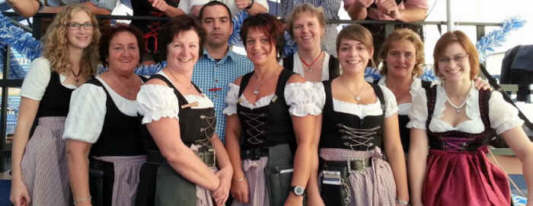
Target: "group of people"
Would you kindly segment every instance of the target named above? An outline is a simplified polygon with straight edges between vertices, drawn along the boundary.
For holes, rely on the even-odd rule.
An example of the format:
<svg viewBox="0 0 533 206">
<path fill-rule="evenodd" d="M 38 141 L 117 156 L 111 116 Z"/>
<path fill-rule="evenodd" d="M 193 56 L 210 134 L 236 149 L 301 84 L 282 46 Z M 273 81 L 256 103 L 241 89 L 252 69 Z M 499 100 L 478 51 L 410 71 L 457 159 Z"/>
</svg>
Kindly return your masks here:
<svg viewBox="0 0 533 206">
<path fill-rule="evenodd" d="M 100 29 L 94 15 L 83 5 L 69 5 L 58 13 L 43 38 L 44 47 L 43 56 L 35 61 L 22 86 L 20 111 L 12 148 L 12 186 L 10 198 L 14 205 L 199 205 L 226 205 L 229 198 L 234 205 L 510 205 L 510 190 L 506 175 L 485 157 L 489 140 L 499 134 L 524 163 L 524 174 L 529 186 L 533 185 L 533 145 L 523 131 L 515 108 L 505 101 L 500 93 L 486 89 L 475 80 L 479 73 L 478 53 L 470 41 L 462 31 L 447 32 L 438 41 L 434 51 L 435 71 L 441 82 L 428 82 L 420 80 L 424 62 L 424 46 L 419 34 L 409 29 L 398 29 L 388 36 L 380 49 L 374 48 L 372 32 L 359 24 L 347 26 L 338 34 L 335 45 L 337 57 L 325 51 L 321 45 L 326 28 L 324 11 L 309 4 L 296 5 L 287 21 L 287 28 L 299 49 L 291 56 L 281 57 L 284 27 L 276 17 L 261 12 L 244 20 L 240 33 L 247 57 L 232 52 L 228 42 L 233 26 L 231 9 L 222 2 L 212 1 L 200 7 L 198 18 L 181 14 L 163 25 L 157 41 L 160 59 L 167 61 L 166 67 L 148 78 L 135 75 L 135 69 L 142 61 L 144 46 L 142 33 L 132 25 L 117 25 Z M 384 78 L 368 83 L 364 77 L 364 70 L 373 64 L 376 55 Z M 105 73 L 95 73 L 98 62 L 107 67 Z M 527 197 L 533 200 L 533 191 Z"/>
</svg>

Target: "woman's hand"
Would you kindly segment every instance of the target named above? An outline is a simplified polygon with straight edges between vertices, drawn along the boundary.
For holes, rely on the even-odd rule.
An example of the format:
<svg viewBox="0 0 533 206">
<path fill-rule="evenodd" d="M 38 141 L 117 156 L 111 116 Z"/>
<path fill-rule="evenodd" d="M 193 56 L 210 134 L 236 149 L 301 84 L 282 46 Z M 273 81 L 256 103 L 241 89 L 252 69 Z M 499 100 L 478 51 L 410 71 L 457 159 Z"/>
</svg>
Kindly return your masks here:
<svg viewBox="0 0 533 206">
<path fill-rule="evenodd" d="M 474 87 L 479 90 L 491 90 L 491 88 L 490 84 L 486 81 L 479 77 L 476 77 L 474 80 Z"/>
<path fill-rule="evenodd" d="M 31 201 L 26 185 L 24 184 L 22 180 L 18 179 L 18 180 L 13 179 L 11 189 L 10 200 L 13 204 L 15 206 L 26 206 L 30 205 L 30 201 Z"/>
<path fill-rule="evenodd" d="M 246 203 L 245 204 L 249 203 L 249 190 L 248 183 L 246 177 L 242 177 L 242 179 L 235 179 L 232 181 L 231 190 L 231 194 L 233 198 L 242 203 Z"/>
<path fill-rule="evenodd" d="M 218 206 L 223 206 L 227 200 L 229 196 L 229 192 L 231 184 L 232 172 L 231 168 L 227 167 L 216 172 L 216 175 L 219 179 L 220 183 L 217 189 L 212 192 L 212 196 L 213 196 L 217 205 Z"/>
<path fill-rule="evenodd" d="M 297 196 L 293 194 L 295 193 L 290 192 L 290 193 L 284 204 L 284 206 L 303 206 L 303 196 Z"/>
</svg>

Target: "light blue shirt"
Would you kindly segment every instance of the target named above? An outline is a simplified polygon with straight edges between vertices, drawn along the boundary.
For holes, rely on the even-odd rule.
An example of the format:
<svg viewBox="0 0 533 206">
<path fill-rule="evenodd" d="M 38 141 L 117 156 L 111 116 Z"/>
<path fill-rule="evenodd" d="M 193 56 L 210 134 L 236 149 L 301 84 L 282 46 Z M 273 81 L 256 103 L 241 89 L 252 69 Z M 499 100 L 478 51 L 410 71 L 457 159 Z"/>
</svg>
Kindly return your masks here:
<svg viewBox="0 0 533 206">
<path fill-rule="evenodd" d="M 239 77 L 253 70 L 253 64 L 244 56 L 235 53 L 230 49 L 227 53 L 221 60 L 217 61 L 210 56 L 206 50 L 205 50 L 195 66 L 192 79 L 195 84 L 213 101 L 214 105 L 217 122 L 216 123 L 216 132 L 222 141 L 225 139 L 225 126 L 226 118 L 222 111 L 226 106 L 224 101 L 229 88 L 229 84 Z"/>
</svg>

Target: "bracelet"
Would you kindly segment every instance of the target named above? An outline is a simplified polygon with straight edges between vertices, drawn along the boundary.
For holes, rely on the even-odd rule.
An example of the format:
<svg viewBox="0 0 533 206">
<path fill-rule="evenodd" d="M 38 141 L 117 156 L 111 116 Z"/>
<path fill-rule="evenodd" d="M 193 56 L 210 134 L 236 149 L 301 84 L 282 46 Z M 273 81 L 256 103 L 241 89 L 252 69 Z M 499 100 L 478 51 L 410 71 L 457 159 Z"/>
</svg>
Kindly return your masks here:
<svg viewBox="0 0 533 206">
<path fill-rule="evenodd" d="M 89 201 L 90 203 L 91 199 L 91 196 L 90 195 L 84 198 L 80 198 L 76 200 L 74 200 L 74 205 L 79 205 L 77 204 Z"/>
<path fill-rule="evenodd" d="M 397 199 L 396 202 L 396 204 L 401 205 L 409 205 L 409 201 L 406 201 Z"/>
<path fill-rule="evenodd" d="M 245 177 L 240 177 L 242 178 L 234 179 L 232 180 L 236 182 L 240 182 L 244 181 Z"/>
<path fill-rule="evenodd" d="M 253 5 L 255 0 L 251 0 L 250 4 L 246 7 L 243 9 L 247 10 L 251 9 Z"/>
</svg>

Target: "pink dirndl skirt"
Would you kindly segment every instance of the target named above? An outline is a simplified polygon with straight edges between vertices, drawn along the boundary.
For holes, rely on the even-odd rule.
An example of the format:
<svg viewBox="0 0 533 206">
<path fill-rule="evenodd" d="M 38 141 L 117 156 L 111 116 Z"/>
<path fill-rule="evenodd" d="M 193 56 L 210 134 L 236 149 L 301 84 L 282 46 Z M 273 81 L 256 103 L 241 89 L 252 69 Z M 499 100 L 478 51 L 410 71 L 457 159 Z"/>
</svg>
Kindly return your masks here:
<svg viewBox="0 0 533 206">
<path fill-rule="evenodd" d="M 392 170 L 388 162 L 383 159 L 383 155 L 380 149 L 377 146 L 374 150 L 368 151 L 358 151 L 343 149 L 325 148 L 320 150 L 320 157 L 327 161 L 344 161 L 356 159 L 371 159 L 371 167 L 357 171 L 351 170 L 349 176 L 350 190 L 350 206 L 372 206 L 395 205 L 396 197 L 396 187 Z"/>
<path fill-rule="evenodd" d="M 21 164 L 23 180 L 31 197 L 31 204 L 37 206 L 44 206 L 48 205 L 61 206 L 68 206 L 71 199 L 71 195 L 69 187 L 69 179 L 67 163 L 65 152 L 65 142 L 62 138 L 64 127 L 65 117 L 42 117 L 38 119 L 38 124 L 31 138 L 27 143 Z"/>
<path fill-rule="evenodd" d="M 249 159 L 243 160 L 243 169 L 248 182 L 249 192 L 249 203 L 247 204 L 242 203 L 235 200 L 233 201 L 232 206 L 269 206 L 270 204 L 268 192 L 267 188 L 265 186 L 265 182 L 266 178 L 265 175 L 264 170 L 268 162 L 268 157 L 262 157 L 258 160 L 251 160 Z"/>
</svg>

